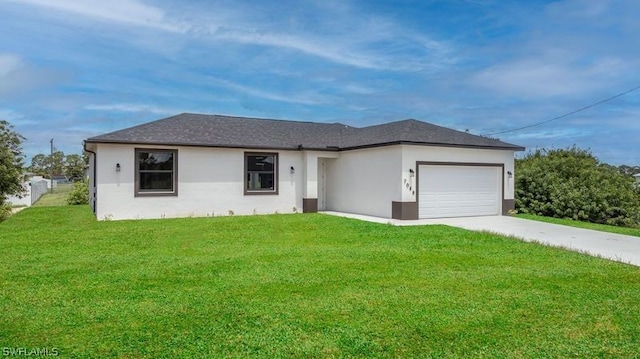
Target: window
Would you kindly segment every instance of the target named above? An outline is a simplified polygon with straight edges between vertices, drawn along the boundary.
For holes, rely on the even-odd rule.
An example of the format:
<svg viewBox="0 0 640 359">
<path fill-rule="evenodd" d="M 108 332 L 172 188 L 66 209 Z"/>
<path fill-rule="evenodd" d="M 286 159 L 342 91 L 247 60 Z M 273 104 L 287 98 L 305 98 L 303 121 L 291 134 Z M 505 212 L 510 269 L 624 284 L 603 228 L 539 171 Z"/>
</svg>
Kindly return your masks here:
<svg viewBox="0 0 640 359">
<path fill-rule="evenodd" d="M 245 153 L 245 194 L 277 194 L 278 192 L 277 182 L 278 174 L 278 157 L 277 153 Z"/>
<path fill-rule="evenodd" d="M 135 196 L 157 196 L 168 195 L 177 196 L 177 150 L 141 149 L 135 149 L 136 166 L 135 179 Z"/>
</svg>

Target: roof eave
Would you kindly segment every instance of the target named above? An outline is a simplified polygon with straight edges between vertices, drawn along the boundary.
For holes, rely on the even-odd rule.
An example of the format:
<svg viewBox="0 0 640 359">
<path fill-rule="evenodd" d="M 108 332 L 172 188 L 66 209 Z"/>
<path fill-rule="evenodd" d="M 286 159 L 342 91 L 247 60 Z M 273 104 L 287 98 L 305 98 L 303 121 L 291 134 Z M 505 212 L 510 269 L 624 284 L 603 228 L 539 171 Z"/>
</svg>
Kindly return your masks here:
<svg viewBox="0 0 640 359">
<path fill-rule="evenodd" d="M 150 142 L 138 141 L 112 140 L 104 139 L 90 139 L 83 141 L 88 144 L 113 144 L 132 145 L 153 146 L 192 147 L 215 148 L 251 149 L 270 150 L 283 150 L 298 151 L 302 150 L 323 151 L 334 152 L 339 151 L 339 148 L 330 146 L 324 147 L 299 147 L 299 145 L 291 146 L 262 146 L 240 145 L 216 144 L 196 143 L 164 142 L 148 141 Z"/>
<path fill-rule="evenodd" d="M 292 146 L 261 146 L 222 144 L 192 143 L 170 142 L 159 142 L 151 141 L 147 142 L 141 141 L 111 140 L 107 139 L 95 139 L 89 138 L 84 142 L 97 144 L 101 143 L 108 144 L 142 145 L 149 146 L 175 146 L 196 147 L 219 148 L 255 149 L 276 150 L 302 150 L 325 151 L 333 152 L 342 151 L 398 145 L 415 145 L 422 146 L 445 147 L 466 148 L 498 150 L 525 151 L 524 147 L 517 146 L 477 145 L 454 144 L 446 143 L 426 142 L 404 141 L 398 141 L 341 147 L 332 146 L 320 147 L 304 147 L 300 148 L 298 145 Z"/>
<path fill-rule="evenodd" d="M 378 143 L 344 147 L 342 147 L 338 150 L 343 151 L 387 146 L 398 145 L 414 145 L 421 146 L 444 147 L 467 148 L 481 149 L 498 150 L 525 151 L 525 148 L 520 146 L 516 146 L 480 145 L 453 144 L 447 143 L 426 142 L 404 141 L 394 141 L 392 142 Z"/>
</svg>

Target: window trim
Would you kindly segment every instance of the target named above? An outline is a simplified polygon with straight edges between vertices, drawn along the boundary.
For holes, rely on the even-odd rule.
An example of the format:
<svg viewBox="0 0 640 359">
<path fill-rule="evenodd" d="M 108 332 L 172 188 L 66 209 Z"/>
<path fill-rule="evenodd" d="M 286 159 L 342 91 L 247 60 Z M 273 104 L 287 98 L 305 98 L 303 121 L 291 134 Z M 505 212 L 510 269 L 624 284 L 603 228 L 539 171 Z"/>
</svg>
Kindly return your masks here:
<svg viewBox="0 0 640 359">
<path fill-rule="evenodd" d="M 279 195 L 279 154 L 276 152 L 244 152 L 244 173 L 243 177 L 244 181 L 243 183 L 244 195 Z M 248 162 L 249 156 L 274 156 L 274 190 L 249 190 L 248 187 L 249 176 L 248 172 Z"/>
<path fill-rule="evenodd" d="M 146 148 L 135 148 L 134 155 L 134 170 L 135 174 L 134 191 L 134 197 L 149 197 L 172 196 L 178 196 L 178 149 Z M 139 158 L 139 154 L 146 152 L 169 152 L 173 154 L 173 173 L 172 177 L 173 183 L 173 191 L 140 191 L 140 177 Z"/>
</svg>

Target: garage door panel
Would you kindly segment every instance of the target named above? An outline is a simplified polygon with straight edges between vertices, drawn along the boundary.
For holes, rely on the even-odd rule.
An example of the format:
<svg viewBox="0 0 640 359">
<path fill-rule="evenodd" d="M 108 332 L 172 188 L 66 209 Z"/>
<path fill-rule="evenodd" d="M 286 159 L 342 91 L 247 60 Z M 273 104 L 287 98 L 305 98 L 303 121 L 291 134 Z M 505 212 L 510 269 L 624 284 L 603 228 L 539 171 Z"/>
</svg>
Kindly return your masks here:
<svg viewBox="0 0 640 359">
<path fill-rule="evenodd" d="M 461 200 L 460 195 L 461 192 L 449 192 L 445 193 L 431 192 L 427 192 L 425 198 L 429 200 Z M 481 193 L 471 192 L 464 192 L 465 196 L 463 200 L 487 200 L 494 201 L 496 195 L 495 191 L 491 192 L 485 192 Z M 425 194 L 422 191 L 421 194 Z"/>
<path fill-rule="evenodd" d="M 422 205 L 418 208 L 424 209 L 443 210 L 453 209 L 467 212 L 472 211 L 484 214 L 495 214 L 496 208 L 495 200 L 486 200 L 482 201 L 468 200 L 463 201 L 457 200 L 450 201 L 439 201 L 437 206 L 429 205 Z"/>
<path fill-rule="evenodd" d="M 418 209 L 420 218 L 432 218 L 495 215 L 500 213 L 501 191 L 501 175 L 499 167 L 479 166 L 421 165 L 419 169 L 419 184 Z"/>
<path fill-rule="evenodd" d="M 431 208 L 421 211 L 421 218 L 446 218 L 465 217 L 484 216 L 482 215 L 490 216 L 495 214 L 492 210 L 480 211 L 475 207 L 472 208 L 446 207 L 435 209 Z"/>
</svg>

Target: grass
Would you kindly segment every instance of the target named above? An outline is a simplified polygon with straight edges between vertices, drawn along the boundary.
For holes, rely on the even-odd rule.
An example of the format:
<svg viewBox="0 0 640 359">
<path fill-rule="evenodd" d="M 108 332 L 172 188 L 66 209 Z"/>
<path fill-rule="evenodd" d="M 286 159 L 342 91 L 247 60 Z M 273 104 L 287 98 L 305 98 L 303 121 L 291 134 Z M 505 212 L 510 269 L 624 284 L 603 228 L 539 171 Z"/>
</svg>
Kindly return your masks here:
<svg viewBox="0 0 640 359">
<path fill-rule="evenodd" d="M 634 236 L 640 237 L 640 227 L 633 228 L 629 227 L 623 227 L 599 224 L 587 222 L 577 221 L 569 219 L 564 219 L 540 216 L 528 214 L 518 214 L 517 217 L 544 222 L 569 226 L 574 227 L 587 229 L 613 233 Z"/>
<path fill-rule="evenodd" d="M 477 357 L 481 358 L 638 357 L 640 342 L 640 268 L 489 234 L 441 226 L 398 227 L 314 214 L 96 222 L 87 206 L 27 208 L 0 225 L 0 245 L 4 259 L 0 264 L 0 347 L 57 348 L 62 357 L 179 358 L 232 357 L 292 358 L 305 357 Z"/>
<path fill-rule="evenodd" d="M 67 204 L 66 199 L 69 192 L 73 190 L 73 186 L 72 182 L 67 184 L 58 184 L 56 188 L 54 188 L 53 193 L 48 192 L 41 197 L 33 206 L 41 207 L 50 206 L 66 206 Z"/>
</svg>

